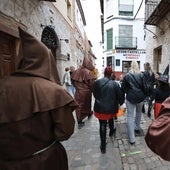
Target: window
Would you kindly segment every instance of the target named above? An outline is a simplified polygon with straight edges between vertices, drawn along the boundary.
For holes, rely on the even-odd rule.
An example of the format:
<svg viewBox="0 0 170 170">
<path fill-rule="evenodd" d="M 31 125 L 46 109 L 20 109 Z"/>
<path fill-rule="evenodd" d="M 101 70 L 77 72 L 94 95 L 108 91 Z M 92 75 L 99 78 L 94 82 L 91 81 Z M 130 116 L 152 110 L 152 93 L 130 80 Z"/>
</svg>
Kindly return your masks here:
<svg viewBox="0 0 170 170">
<path fill-rule="evenodd" d="M 133 16 L 133 12 L 134 4 L 133 0 L 127 0 L 129 1 L 125 0 L 119 0 L 119 8 L 118 6 L 119 11 L 119 15 L 124 16 Z"/>
<path fill-rule="evenodd" d="M 108 10 L 105 11 L 105 15 L 108 20 L 110 18 L 114 16 L 113 15 L 114 8 L 113 10 L 114 5 L 113 4 L 113 0 L 107 0 L 105 5 L 106 7 L 104 8 Z"/>
<path fill-rule="evenodd" d="M 122 64 L 122 72 L 125 73 L 129 72 L 130 68 L 131 61 L 123 61 Z"/>
<path fill-rule="evenodd" d="M 67 16 L 70 20 L 71 18 L 71 5 L 70 0 L 67 0 Z"/>
<path fill-rule="evenodd" d="M 111 68 L 113 64 L 112 60 L 112 56 L 108 56 L 110 57 L 107 57 L 107 66 L 111 66 Z"/>
<path fill-rule="evenodd" d="M 113 29 L 112 28 L 108 30 L 107 31 L 107 50 L 111 50 L 113 47 Z"/>
<path fill-rule="evenodd" d="M 132 40 L 133 32 L 133 26 L 131 25 L 119 25 L 119 46 L 124 47 L 132 47 L 133 43 L 133 38 Z"/>
<path fill-rule="evenodd" d="M 120 59 L 116 59 L 116 66 L 120 66 Z"/>
<path fill-rule="evenodd" d="M 129 72 L 131 64 L 132 61 L 123 61 L 122 64 L 122 72 L 125 73 Z M 137 61 L 139 65 L 140 68 L 140 61 Z"/>
</svg>

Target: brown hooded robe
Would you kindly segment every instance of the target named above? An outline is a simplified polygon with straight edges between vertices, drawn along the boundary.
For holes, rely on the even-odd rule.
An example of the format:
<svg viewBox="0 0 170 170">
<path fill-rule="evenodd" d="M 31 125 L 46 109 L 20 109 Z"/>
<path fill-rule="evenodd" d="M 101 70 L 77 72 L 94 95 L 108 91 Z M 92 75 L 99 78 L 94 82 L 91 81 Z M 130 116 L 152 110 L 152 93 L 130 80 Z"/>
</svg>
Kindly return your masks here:
<svg viewBox="0 0 170 170">
<path fill-rule="evenodd" d="M 0 170 L 68 170 L 68 164 L 66 151 L 59 141 L 67 140 L 74 132 L 74 126 L 75 122 L 72 113 L 76 106 L 76 104 L 73 99 L 64 88 L 57 84 L 58 80 L 58 73 L 56 67 L 54 58 L 48 48 L 41 42 L 23 30 L 19 29 L 19 33 L 21 42 L 17 66 L 18 70 L 12 75 L 6 78 L 0 80 Z"/>
<path fill-rule="evenodd" d="M 84 57 L 83 63 L 81 67 L 72 73 L 71 77 L 74 85 L 76 89 L 75 98 L 75 99 L 79 105 L 79 106 L 76 110 L 77 121 L 79 122 L 81 121 L 91 113 L 91 108 L 92 90 L 91 92 L 95 79 L 96 79 L 94 74 L 92 71 L 94 70 L 94 66 L 92 64 L 88 59 L 87 57 Z"/>
<path fill-rule="evenodd" d="M 165 160 L 170 161 L 170 97 L 168 97 L 162 104 L 161 109 L 158 116 L 150 125 L 145 136 L 145 140 L 148 147 L 155 153 Z"/>
</svg>

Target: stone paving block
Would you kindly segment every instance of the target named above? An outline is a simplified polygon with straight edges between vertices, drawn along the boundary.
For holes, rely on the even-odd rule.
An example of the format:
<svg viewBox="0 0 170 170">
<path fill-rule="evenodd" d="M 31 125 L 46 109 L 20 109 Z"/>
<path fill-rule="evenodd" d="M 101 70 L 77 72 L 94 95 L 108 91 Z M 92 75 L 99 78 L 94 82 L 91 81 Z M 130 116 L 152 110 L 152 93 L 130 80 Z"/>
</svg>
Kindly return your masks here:
<svg viewBox="0 0 170 170">
<path fill-rule="evenodd" d="M 134 164 L 130 164 L 130 170 L 137 170 L 137 166 Z"/>
<path fill-rule="evenodd" d="M 137 164 L 138 168 L 138 170 L 148 170 L 146 164 Z"/>
<path fill-rule="evenodd" d="M 130 170 L 129 164 L 126 163 L 123 165 L 123 169 L 126 170 Z"/>
</svg>

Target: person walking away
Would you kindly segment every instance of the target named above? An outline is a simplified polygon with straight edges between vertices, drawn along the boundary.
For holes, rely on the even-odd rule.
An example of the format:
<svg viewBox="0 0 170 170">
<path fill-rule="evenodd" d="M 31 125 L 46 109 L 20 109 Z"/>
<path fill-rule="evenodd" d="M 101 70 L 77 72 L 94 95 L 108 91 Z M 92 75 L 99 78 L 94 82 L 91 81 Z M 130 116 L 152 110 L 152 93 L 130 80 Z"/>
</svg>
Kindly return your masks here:
<svg viewBox="0 0 170 170">
<path fill-rule="evenodd" d="M 154 101 L 155 99 L 154 104 L 154 118 L 156 119 L 160 110 L 161 106 L 161 105 L 165 99 L 169 97 L 170 95 L 170 87 L 168 81 L 168 75 L 160 75 L 160 77 L 158 79 L 158 86 L 155 90 L 154 88 L 153 97 Z"/>
<path fill-rule="evenodd" d="M 131 144 L 135 144 L 136 139 L 135 138 L 135 133 L 133 132 L 139 133 L 141 129 L 140 127 L 141 115 L 143 103 L 145 96 L 143 89 L 143 84 L 142 75 L 139 69 L 139 65 L 138 65 L 137 61 L 132 61 L 130 71 L 125 75 L 123 80 L 122 82 L 121 89 L 124 95 L 126 94 L 126 98 L 125 103 L 126 101 L 127 119 L 127 131 L 130 145 Z"/>
<path fill-rule="evenodd" d="M 143 79 L 144 79 L 146 89 L 147 89 L 146 93 L 146 97 L 145 101 L 146 100 L 148 104 L 148 109 L 147 114 L 149 118 L 151 116 L 151 112 L 153 100 L 153 96 L 152 96 L 154 88 L 154 85 L 156 85 L 156 81 L 154 72 L 152 71 L 151 66 L 149 62 L 146 62 L 144 65 Z M 143 104 L 142 112 L 145 113 L 145 105 Z"/>
<path fill-rule="evenodd" d="M 72 73 L 71 78 L 76 89 L 75 98 L 75 99 L 79 106 L 76 110 L 76 115 L 78 126 L 79 129 L 83 127 L 85 123 L 84 123 L 83 119 L 87 118 L 85 117 L 90 117 L 92 114 L 91 106 L 92 94 L 92 88 L 95 80 L 95 76 L 93 73 L 94 67 L 91 61 L 85 56 L 83 62 L 82 66 L 76 70 Z"/>
<path fill-rule="evenodd" d="M 75 94 L 75 87 L 74 87 L 72 79 L 71 80 L 71 88 L 70 86 L 71 90 L 71 91 L 73 95 L 74 98 Z M 70 79 L 72 74 L 75 70 L 75 67 L 74 66 L 70 66 Z"/>
<path fill-rule="evenodd" d="M 71 85 L 72 85 L 71 81 L 70 72 L 68 71 L 70 71 L 69 67 L 66 67 L 65 69 L 65 73 L 63 77 L 63 85 L 65 85 L 66 89 L 72 96 L 73 98 L 74 96 L 72 92 Z"/>
<path fill-rule="evenodd" d="M 113 136 L 114 132 L 115 132 L 114 123 L 114 119 L 113 119 L 118 111 L 118 106 L 122 104 L 123 104 L 124 100 L 121 93 L 119 84 L 113 80 L 111 79 L 112 73 L 113 72 L 111 67 L 106 67 L 104 73 L 104 77 L 95 81 L 93 88 L 93 94 L 95 99 L 94 108 L 94 115 L 98 118 L 99 122 L 99 129 L 101 144 L 100 146 L 101 152 L 102 153 L 104 154 L 106 151 L 106 131 L 107 123 L 108 121 L 110 131 L 109 134 L 109 136 Z"/>
<path fill-rule="evenodd" d="M 74 130 L 75 121 L 72 113 L 75 109 L 78 106 L 71 96 L 62 86 L 57 84 L 58 80 L 58 72 L 56 66 L 55 60 L 51 52 L 42 42 L 23 30 L 19 28 L 20 46 L 19 54 L 17 58 L 18 61 L 16 65 L 17 70 L 10 76 L 2 79 L 0 79 L 0 129 L 0 170 L 50 170 L 68 170 L 68 161 L 67 154 L 64 147 L 60 142 L 69 139 L 72 134 L 73 134 Z"/>
</svg>

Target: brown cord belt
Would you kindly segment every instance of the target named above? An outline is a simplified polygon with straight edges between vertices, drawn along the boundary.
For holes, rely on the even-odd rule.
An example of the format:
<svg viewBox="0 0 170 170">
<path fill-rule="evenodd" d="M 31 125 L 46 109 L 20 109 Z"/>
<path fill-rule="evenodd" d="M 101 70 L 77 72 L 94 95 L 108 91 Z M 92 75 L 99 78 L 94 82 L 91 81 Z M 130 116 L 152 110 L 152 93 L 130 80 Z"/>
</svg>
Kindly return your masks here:
<svg viewBox="0 0 170 170">
<path fill-rule="evenodd" d="M 45 148 L 38 151 L 32 154 L 32 156 L 34 156 L 43 152 L 47 150 L 52 146 L 54 145 L 56 141 L 54 141 L 54 142 Z"/>
<path fill-rule="evenodd" d="M 36 152 L 29 156 L 20 158 L 12 159 L 7 159 L 4 161 L 18 161 L 27 159 L 32 158 L 37 155 L 42 153 L 52 147 L 56 142 L 57 141 L 53 141 L 51 144 L 44 148 Z"/>
</svg>

